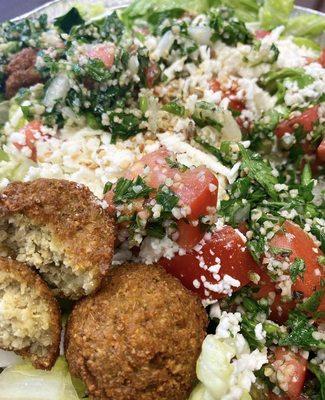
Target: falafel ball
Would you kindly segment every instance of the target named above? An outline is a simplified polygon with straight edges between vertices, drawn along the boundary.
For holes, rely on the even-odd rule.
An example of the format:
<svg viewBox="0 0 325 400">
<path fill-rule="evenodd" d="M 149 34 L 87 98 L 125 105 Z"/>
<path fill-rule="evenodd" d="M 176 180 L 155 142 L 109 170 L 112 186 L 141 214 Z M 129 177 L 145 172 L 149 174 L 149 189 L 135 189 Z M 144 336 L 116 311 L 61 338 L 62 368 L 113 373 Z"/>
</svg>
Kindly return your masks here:
<svg viewBox="0 0 325 400">
<path fill-rule="evenodd" d="M 77 299 L 93 292 L 99 288 L 104 276 L 108 273 L 113 255 L 115 235 L 115 222 L 100 201 L 85 186 L 65 180 L 47 179 L 38 179 L 31 182 L 16 182 L 9 184 L 0 196 L 0 239 L 1 255 L 6 254 L 37 269 L 56 295 L 72 299 Z"/>
<path fill-rule="evenodd" d="M 0 257 L 0 348 L 6 350 L 10 350 L 30 359 L 32 363 L 36 368 L 45 369 L 51 369 L 55 362 L 59 353 L 60 340 L 61 336 L 61 322 L 59 305 L 50 290 L 40 277 L 26 265 L 11 259 Z"/>
<path fill-rule="evenodd" d="M 39 73 L 35 67 L 37 55 L 37 50 L 32 48 L 24 48 L 17 53 L 13 55 L 5 71 L 7 75 L 7 79 L 5 85 L 5 90 L 6 98 L 10 98 L 14 96 L 20 88 L 25 87 L 29 87 L 38 83 L 42 81 L 41 77 Z"/>
<path fill-rule="evenodd" d="M 82 300 L 74 307 L 67 326 L 65 346 L 70 372 L 84 381 L 88 389 L 91 399 L 102 400 L 106 399 L 123 400 L 186 400 L 196 379 L 196 364 L 206 332 L 207 316 L 201 302 L 175 278 L 156 265 L 145 265 L 137 264 L 117 267 L 111 271 L 102 289 L 96 294 Z"/>
</svg>

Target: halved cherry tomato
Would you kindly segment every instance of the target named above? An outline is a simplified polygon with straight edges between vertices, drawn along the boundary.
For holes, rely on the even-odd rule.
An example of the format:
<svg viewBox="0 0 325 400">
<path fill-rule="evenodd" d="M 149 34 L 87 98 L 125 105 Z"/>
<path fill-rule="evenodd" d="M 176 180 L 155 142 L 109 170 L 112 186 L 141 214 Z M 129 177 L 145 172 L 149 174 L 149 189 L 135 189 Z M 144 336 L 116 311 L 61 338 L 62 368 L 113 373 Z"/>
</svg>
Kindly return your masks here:
<svg viewBox="0 0 325 400">
<path fill-rule="evenodd" d="M 106 68 L 111 68 L 114 63 L 115 55 L 115 48 L 114 44 L 106 43 L 102 43 L 104 44 L 98 44 L 91 47 L 89 49 L 87 52 L 88 57 L 92 59 L 97 59 L 101 60 L 104 64 Z"/>
<path fill-rule="evenodd" d="M 168 272 L 178 278 L 186 288 L 198 294 L 201 298 L 210 300 L 219 299 L 226 296 L 232 292 L 237 290 L 250 282 L 249 273 L 252 271 L 256 272 L 258 267 L 250 254 L 240 233 L 229 226 L 224 226 L 219 230 L 215 231 L 210 238 L 205 241 L 202 245 L 200 244 L 185 255 L 177 255 L 171 259 L 162 258 L 159 262 Z M 224 280 L 226 274 L 236 280 L 234 285 L 227 286 L 227 276 Z"/>
<path fill-rule="evenodd" d="M 146 167 L 148 167 L 148 172 L 146 172 L 146 180 L 149 186 L 156 188 L 166 183 L 166 178 L 174 180 L 170 187 L 179 196 L 181 205 L 188 205 L 191 211 L 187 218 L 193 220 L 208 214 L 207 207 L 216 207 L 217 199 L 218 179 L 205 167 L 199 167 L 181 172 L 179 169 L 170 167 L 166 159 L 172 155 L 167 149 L 161 149 L 152 153 L 145 155 L 139 162 L 135 163 L 127 173 L 125 178 L 132 179 L 139 175 L 142 175 Z"/>
<path fill-rule="evenodd" d="M 188 250 L 192 249 L 195 245 L 201 241 L 204 235 L 202 231 L 199 226 L 194 226 L 189 222 L 183 219 L 180 219 L 177 224 L 179 236 L 177 240 L 178 245 L 183 249 Z"/>
<path fill-rule="evenodd" d="M 307 368 L 307 360 L 298 353 L 295 353 L 283 347 L 277 347 L 274 353 L 275 359 L 272 363 L 272 365 L 277 373 L 278 378 L 278 382 L 279 387 L 283 390 L 288 399 L 293 400 L 297 400 L 301 394 L 301 393 L 305 380 Z"/>
<path fill-rule="evenodd" d="M 254 34 L 256 39 L 260 40 L 261 39 L 262 39 L 267 36 L 270 35 L 271 32 L 266 30 L 258 29 L 254 32 Z"/>
<path fill-rule="evenodd" d="M 16 148 L 20 150 L 24 147 L 26 146 L 31 150 L 31 154 L 29 158 L 35 162 L 36 162 L 37 158 L 37 152 L 35 143 L 37 142 L 36 134 L 39 133 L 42 126 L 41 122 L 37 120 L 34 120 L 29 123 L 24 127 L 22 128 L 20 132 L 25 136 L 25 144 L 23 144 L 15 142 L 13 143 Z"/>
<path fill-rule="evenodd" d="M 317 158 L 321 163 L 325 163 L 325 139 L 323 139 L 321 143 L 319 145 L 317 149 Z"/>
<path fill-rule="evenodd" d="M 318 113 L 319 105 L 317 105 L 305 110 L 300 116 L 294 117 L 288 120 L 285 120 L 279 123 L 277 127 L 275 132 L 278 138 L 283 137 L 285 133 L 293 133 L 298 125 L 302 126 L 305 132 L 307 133 L 312 131 L 315 123 L 318 119 Z"/>
</svg>

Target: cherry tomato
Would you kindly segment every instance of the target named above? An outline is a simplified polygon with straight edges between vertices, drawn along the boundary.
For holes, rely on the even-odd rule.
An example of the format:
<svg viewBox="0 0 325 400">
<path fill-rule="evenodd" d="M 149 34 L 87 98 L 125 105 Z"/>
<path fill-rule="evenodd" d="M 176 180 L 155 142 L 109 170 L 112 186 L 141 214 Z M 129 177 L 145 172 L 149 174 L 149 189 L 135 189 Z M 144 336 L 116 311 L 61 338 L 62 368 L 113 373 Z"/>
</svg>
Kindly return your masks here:
<svg viewBox="0 0 325 400">
<path fill-rule="evenodd" d="M 101 60 L 104 64 L 107 69 L 111 68 L 114 63 L 115 55 L 115 46 L 112 44 L 106 43 L 102 43 L 104 44 L 98 44 L 89 48 L 88 52 L 87 53 L 88 57 L 92 59 L 97 59 Z"/>
<path fill-rule="evenodd" d="M 202 231 L 199 226 L 194 226 L 189 222 L 183 219 L 180 219 L 177 224 L 179 236 L 177 240 L 178 245 L 183 249 L 188 250 L 192 249 L 195 245 L 201 241 L 204 235 Z"/>
<path fill-rule="evenodd" d="M 305 110 L 300 116 L 294 117 L 288 120 L 285 120 L 279 123 L 277 127 L 275 132 L 278 138 L 282 138 L 285 133 L 292 133 L 296 130 L 296 125 L 301 125 L 306 133 L 312 131 L 315 123 L 318 119 L 318 113 L 319 105 L 317 105 Z"/>
<path fill-rule="evenodd" d="M 31 151 L 31 155 L 28 157 L 35 162 L 36 162 L 37 158 L 36 141 L 37 143 L 36 133 L 41 134 L 40 131 L 42 125 L 40 121 L 34 120 L 29 123 L 24 127 L 22 128 L 20 132 L 25 136 L 25 144 L 21 144 L 16 142 L 13 143 L 16 148 L 20 150 L 24 147 L 27 146 Z"/>
<path fill-rule="evenodd" d="M 219 299 L 228 295 L 250 282 L 249 275 L 250 271 L 256 272 L 258 267 L 246 247 L 242 235 L 230 226 L 225 226 L 215 232 L 201 244 L 184 255 L 177 255 L 172 259 L 163 258 L 159 262 L 167 271 L 179 279 L 185 287 L 199 295 L 202 299 L 211 300 Z M 232 277 L 235 281 L 227 287 L 227 278 Z"/>
<path fill-rule="evenodd" d="M 258 29 L 254 32 L 255 38 L 259 40 L 264 38 L 269 35 L 270 35 L 271 32 L 266 30 Z"/>
<path fill-rule="evenodd" d="M 321 143 L 319 145 L 317 149 L 317 158 L 320 162 L 321 163 L 325 163 L 325 139 L 323 139 Z"/>
<path fill-rule="evenodd" d="M 271 363 L 280 378 L 278 382 L 279 387 L 283 390 L 288 399 L 293 400 L 297 400 L 301 394 L 305 380 L 307 368 L 307 360 L 298 353 L 295 353 L 283 347 L 276 348 L 274 354 L 276 360 Z"/>
</svg>

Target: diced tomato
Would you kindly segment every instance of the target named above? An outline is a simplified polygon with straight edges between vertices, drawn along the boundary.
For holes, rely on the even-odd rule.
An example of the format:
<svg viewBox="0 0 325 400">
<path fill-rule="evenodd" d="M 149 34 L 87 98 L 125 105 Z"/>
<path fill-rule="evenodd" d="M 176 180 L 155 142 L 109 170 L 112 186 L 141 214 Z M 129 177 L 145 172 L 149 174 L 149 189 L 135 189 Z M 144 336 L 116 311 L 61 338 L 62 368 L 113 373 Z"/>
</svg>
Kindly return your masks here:
<svg viewBox="0 0 325 400">
<path fill-rule="evenodd" d="M 319 60 L 319 61 L 323 68 L 324 67 L 325 69 L 325 48 L 324 48 L 321 53 Z"/>
<path fill-rule="evenodd" d="M 265 271 L 262 271 L 257 273 L 260 275 L 260 280 L 258 284 L 259 288 L 258 292 L 254 294 L 254 297 L 258 299 L 264 298 L 268 298 L 272 299 L 272 303 L 270 307 L 271 313 L 269 318 L 273 321 L 282 324 L 287 321 L 289 312 L 296 307 L 296 301 L 292 300 L 288 301 L 284 301 L 281 295 L 281 290 L 276 288 L 276 286 L 269 276 Z"/>
<path fill-rule="evenodd" d="M 325 139 L 323 139 L 321 143 L 319 145 L 317 149 L 317 158 L 320 162 L 321 163 L 325 163 Z"/>
<path fill-rule="evenodd" d="M 269 35 L 270 35 L 271 32 L 266 30 L 258 29 L 254 32 L 255 38 L 259 40 L 264 38 Z"/>
<path fill-rule="evenodd" d="M 21 150 L 23 147 L 27 146 L 31 151 L 30 159 L 36 162 L 37 158 L 37 153 L 36 146 L 35 144 L 37 140 L 36 135 L 38 132 L 40 135 L 40 130 L 42 125 L 40 121 L 36 120 L 34 120 L 26 125 L 25 127 L 21 129 L 20 133 L 22 133 L 25 137 L 25 142 L 24 144 L 15 142 L 13 143 L 17 149 Z"/>
<path fill-rule="evenodd" d="M 322 268 L 318 261 L 318 259 L 323 253 L 316 245 L 311 237 L 302 229 L 297 225 L 287 220 L 283 225 L 283 231 L 277 232 L 270 242 L 270 246 L 275 247 L 289 249 L 293 252 L 289 255 L 289 259 L 292 263 L 297 258 L 303 259 L 306 267 L 303 277 L 298 276 L 296 281 L 291 288 L 295 291 L 300 292 L 306 297 L 311 296 L 314 292 L 320 288 L 322 275 Z"/>
<path fill-rule="evenodd" d="M 126 172 L 125 177 L 128 179 L 135 179 L 139 175 L 143 175 L 145 168 L 148 167 L 148 173 L 146 173 L 146 178 L 147 184 L 153 188 L 157 189 L 159 186 L 164 184 L 167 178 L 173 179 L 179 171 L 175 168 L 171 168 L 168 164 L 167 159 L 171 156 L 171 152 L 164 148 L 158 150 L 148 154 L 142 157 L 139 161 L 132 165 L 130 169 Z"/>
<path fill-rule="evenodd" d="M 210 89 L 215 92 L 218 91 L 222 91 L 222 98 L 227 98 L 231 101 L 229 101 L 229 106 L 230 110 L 237 111 L 241 111 L 245 109 L 245 105 L 244 101 L 241 100 L 236 98 L 237 92 L 238 92 L 238 88 L 236 84 L 234 83 L 232 87 L 229 89 L 223 88 L 219 81 L 216 79 L 212 79 L 209 83 Z"/>
<path fill-rule="evenodd" d="M 240 233 L 228 225 L 214 232 L 211 237 L 204 242 L 200 249 L 196 248 L 183 255 L 177 255 L 171 259 L 162 258 L 159 262 L 167 271 L 179 279 L 185 287 L 196 293 L 203 299 L 219 299 L 249 283 L 250 281 L 249 275 L 250 271 L 257 271 L 258 267 L 249 252 Z M 234 286 L 230 285 L 226 288 L 227 277 L 224 281 L 225 274 L 238 281 Z"/>
<path fill-rule="evenodd" d="M 279 386 L 284 392 L 288 399 L 293 400 L 297 400 L 301 394 L 301 393 L 305 380 L 307 368 L 307 360 L 298 353 L 295 353 L 283 347 L 277 347 L 274 353 L 275 360 L 272 364 L 279 378 L 277 382 Z"/>
<path fill-rule="evenodd" d="M 151 62 L 148 67 L 149 68 L 145 69 L 146 83 L 148 88 L 152 88 L 157 80 L 159 76 L 160 72 L 160 70 L 157 64 L 158 63 L 155 63 Z"/>
<path fill-rule="evenodd" d="M 178 231 L 179 235 L 177 241 L 178 245 L 183 249 L 188 250 L 192 249 L 195 245 L 201 241 L 204 235 L 202 231 L 199 226 L 194 226 L 187 221 L 183 219 L 182 219 L 177 222 Z"/>
<path fill-rule="evenodd" d="M 101 60 L 108 69 L 111 68 L 114 63 L 115 55 L 115 46 L 112 44 L 108 43 L 104 43 L 102 44 L 98 44 L 91 47 L 89 49 L 87 53 L 88 57 L 92 59 L 97 59 Z"/>
<path fill-rule="evenodd" d="M 190 207 L 191 211 L 187 218 L 194 220 L 202 216 L 209 214 L 208 207 L 216 207 L 218 190 L 218 180 L 212 172 L 205 167 L 201 166 L 192 170 L 188 170 L 181 174 L 181 181 L 176 181 L 172 186 L 173 191 L 179 196 L 181 203 Z"/>
<path fill-rule="evenodd" d="M 317 253 L 313 250 L 318 248 L 313 240 L 297 225 L 287 220 L 283 226 L 283 230 L 278 232 L 270 241 L 270 246 L 273 247 L 288 249 L 292 251 L 289 257 L 289 261 L 293 262 L 296 258 L 300 258 L 304 260 L 306 268 L 302 277 L 298 276 L 297 280 L 292 286 L 292 290 L 300 293 L 305 297 L 311 296 L 315 290 L 320 290 L 322 274 L 322 268 L 318 261 L 318 257 L 323 254 L 319 248 Z M 286 321 L 289 313 L 296 305 L 296 300 L 284 301 L 281 295 L 281 291 L 277 289 L 275 284 L 264 271 L 259 273 L 261 279 L 259 283 L 260 290 L 255 294 L 256 298 L 268 297 L 268 293 L 273 293 L 274 300 L 271 306 L 271 313 L 270 318 L 275 321 L 281 323 Z M 319 307 L 319 311 L 324 305 L 324 304 Z"/>
<path fill-rule="evenodd" d="M 217 201 L 217 197 L 218 179 L 205 167 L 199 167 L 182 172 L 175 168 L 170 167 L 166 159 L 172 155 L 167 149 L 161 149 L 146 155 L 127 172 L 126 178 L 132 179 L 142 174 L 147 166 L 149 170 L 146 174 L 146 179 L 149 186 L 157 188 L 161 185 L 165 184 L 167 178 L 171 178 L 175 182 L 171 185 L 171 189 L 179 196 L 181 205 L 188 205 L 191 211 L 187 218 L 193 220 L 208 214 L 207 207 L 216 207 Z"/>
<path fill-rule="evenodd" d="M 318 119 L 318 113 L 319 105 L 317 105 L 305 110 L 300 116 L 291 118 L 291 119 L 280 122 L 277 127 L 275 132 L 278 138 L 283 137 L 285 133 L 293 133 L 298 125 L 302 126 L 306 133 L 312 131 L 315 123 Z"/>
</svg>

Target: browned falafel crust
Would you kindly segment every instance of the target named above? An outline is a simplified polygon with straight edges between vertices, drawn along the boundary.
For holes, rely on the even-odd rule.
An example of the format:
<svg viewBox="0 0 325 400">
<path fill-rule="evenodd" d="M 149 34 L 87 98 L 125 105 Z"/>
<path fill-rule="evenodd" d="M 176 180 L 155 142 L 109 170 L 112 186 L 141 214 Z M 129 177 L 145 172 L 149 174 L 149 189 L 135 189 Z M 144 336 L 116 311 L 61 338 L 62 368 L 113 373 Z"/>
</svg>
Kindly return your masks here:
<svg viewBox="0 0 325 400">
<path fill-rule="evenodd" d="M 33 85 L 42 81 L 41 77 L 39 73 L 35 67 L 37 55 L 37 50 L 32 48 L 25 48 L 13 55 L 13 56 L 6 68 L 6 73 L 8 76 L 5 84 L 5 88 L 6 98 L 10 98 L 14 96 L 20 88 L 25 87 L 29 87 Z"/>
<path fill-rule="evenodd" d="M 10 284 L 18 284 L 21 288 L 21 295 L 26 297 L 28 294 L 26 287 L 35 290 L 42 302 L 46 303 L 48 311 L 50 325 L 48 330 L 49 330 L 51 338 L 51 345 L 47 347 L 44 355 L 42 356 L 32 353 L 30 347 L 18 350 L 13 347 L 6 347 L 0 342 L 0 348 L 7 350 L 14 351 L 18 354 L 31 360 L 31 361 L 35 368 L 48 370 L 52 368 L 59 354 L 60 343 L 61 339 L 61 317 L 59 305 L 52 293 L 45 283 L 38 274 L 31 270 L 27 265 L 8 258 L 0 257 L 0 273 L 5 274 L 7 279 L 10 280 Z M 41 326 L 42 321 L 39 321 L 39 325 Z"/>
<path fill-rule="evenodd" d="M 98 289 L 109 270 L 114 252 L 115 232 L 115 222 L 108 212 L 102 207 L 100 202 L 87 187 L 67 180 L 47 179 L 39 179 L 29 182 L 14 182 L 8 185 L 0 196 L 0 218 L 8 218 L 14 215 L 21 215 L 28 218 L 34 225 L 45 227 L 49 230 L 59 245 L 64 248 L 76 269 L 82 271 L 91 271 L 93 275 L 92 292 Z M 74 299 L 86 295 L 81 288 L 77 296 L 70 296 Z M 62 292 L 58 287 L 60 296 L 66 297 Z"/>
<path fill-rule="evenodd" d="M 196 378 L 196 362 L 201 350 L 201 346 L 206 334 L 207 315 L 199 299 L 182 286 L 180 282 L 157 265 L 145 265 L 138 264 L 116 267 L 111 271 L 105 284 L 98 293 L 82 300 L 75 306 L 68 323 L 65 343 L 66 355 L 71 373 L 81 378 L 88 387 L 91 399 L 102 400 L 187 400 Z"/>
</svg>

